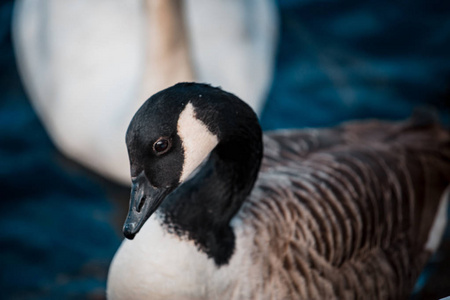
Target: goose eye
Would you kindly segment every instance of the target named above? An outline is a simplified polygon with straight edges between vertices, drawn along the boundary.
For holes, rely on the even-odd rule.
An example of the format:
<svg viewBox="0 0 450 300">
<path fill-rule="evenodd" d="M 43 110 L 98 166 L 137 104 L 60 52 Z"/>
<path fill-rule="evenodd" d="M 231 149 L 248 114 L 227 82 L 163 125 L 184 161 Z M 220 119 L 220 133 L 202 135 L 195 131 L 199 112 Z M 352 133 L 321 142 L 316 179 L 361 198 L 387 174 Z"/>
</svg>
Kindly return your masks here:
<svg viewBox="0 0 450 300">
<path fill-rule="evenodd" d="M 153 148 L 154 152 L 159 155 L 160 155 L 166 152 L 170 149 L 171 143 L 169 139 L 165 138 L 160 138 L 154 143 Z"/>
</svg>

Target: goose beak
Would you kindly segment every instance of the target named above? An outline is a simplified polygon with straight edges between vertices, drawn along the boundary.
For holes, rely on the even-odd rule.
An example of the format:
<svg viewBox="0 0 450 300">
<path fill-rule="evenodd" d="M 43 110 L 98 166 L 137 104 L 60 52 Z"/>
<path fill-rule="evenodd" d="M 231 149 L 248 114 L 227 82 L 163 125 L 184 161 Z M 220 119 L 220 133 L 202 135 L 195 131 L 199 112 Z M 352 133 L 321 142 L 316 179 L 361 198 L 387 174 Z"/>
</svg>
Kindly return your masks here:
<svg viewBox="0 0 450 300">
<path fill-rule="evenodd" d="M 137 177 L 132 180 L 132 187 L 128 215 L 123 228 L 124 236 L 128 239 L 132 240 L 142 227 L 147 219 L 154 213 L 164 199 L 170 192 L 173 189 L 167 188 L 156 188 L 151 185 L 145 176 L 144 172 L 141 172 Z"/>
</svg>

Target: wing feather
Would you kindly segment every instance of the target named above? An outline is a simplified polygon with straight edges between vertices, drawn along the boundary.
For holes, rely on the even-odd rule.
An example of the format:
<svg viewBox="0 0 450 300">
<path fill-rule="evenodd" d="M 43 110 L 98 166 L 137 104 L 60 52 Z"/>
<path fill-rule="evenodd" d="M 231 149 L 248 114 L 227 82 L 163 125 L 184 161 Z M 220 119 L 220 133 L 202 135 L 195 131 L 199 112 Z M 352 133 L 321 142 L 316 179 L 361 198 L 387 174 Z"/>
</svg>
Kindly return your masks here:
<svg viewBox="0 0 450 300">
<path fill-rule="evenodd" d="M 450 133 L 433 123 L 422 123 L 412 120 L 402 123 L 386 123 L 373 121 L 362 123 L 350 123 L 333 129 L 273 132 L 265 136 L 265 154 L 260 175 L 253 193 L 241 209 L 242 221 L 255 228 L 255 252 L 264 248 L 269 258 L 260 258 L 269 261 L 270 276 L 278 276 L 280 296 L 301 295 L 306 299 L 345 298 L 362 298 L 366 299 L 403 298 L 410 292 L 417 276 L 430 254 L 424 247 L 439 205 L 439 200 L 450 180 Z"/>
</svg>

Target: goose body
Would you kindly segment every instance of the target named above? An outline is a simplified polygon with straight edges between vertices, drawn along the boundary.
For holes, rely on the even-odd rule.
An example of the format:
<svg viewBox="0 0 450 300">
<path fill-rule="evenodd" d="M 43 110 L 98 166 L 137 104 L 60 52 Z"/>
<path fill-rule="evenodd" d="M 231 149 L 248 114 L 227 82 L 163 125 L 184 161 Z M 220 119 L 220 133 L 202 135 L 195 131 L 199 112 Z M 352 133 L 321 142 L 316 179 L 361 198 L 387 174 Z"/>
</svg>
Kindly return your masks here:
<svg viewBox="0 0 450 300">
<path fill-rule="evenodd" d="M 154 95 L 136 113 L 127 132 L 127 140 L 133 184 L 129 212 L 124 228 L 125 239 L 114 258 L 109 271 L 107 293 L 109 299 L 403 299 L 408 297 L 422 268 L 433 251 L 438 247 L 445 225 L 450 175 L 450 133 L 433 123 L 415 119 L 400 123 L 385 123 L 374 121 L 351 123 L 330 129 L 278 131 L 262 135 L 255 115 L 249 107 L 233 95 L 207 85 L 182 83 Z"/>
</svg>

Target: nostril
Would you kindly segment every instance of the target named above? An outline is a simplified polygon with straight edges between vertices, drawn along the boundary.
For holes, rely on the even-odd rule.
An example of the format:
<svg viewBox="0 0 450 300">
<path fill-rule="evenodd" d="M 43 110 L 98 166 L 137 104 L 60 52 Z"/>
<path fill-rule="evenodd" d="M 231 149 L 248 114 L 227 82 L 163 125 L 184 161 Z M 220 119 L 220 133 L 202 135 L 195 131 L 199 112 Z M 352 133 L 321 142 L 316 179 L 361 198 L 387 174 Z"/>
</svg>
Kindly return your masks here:
<svg viewBox="0 0 450 300">
<path fill-rule="evenodd" d="M 144 206 L 146 198 L 146 196 L 144 196 L 141 198 L 136 211 L 139 213 L 140 212 L 141 212 L 143 206 Z"/>
</svg>

